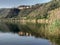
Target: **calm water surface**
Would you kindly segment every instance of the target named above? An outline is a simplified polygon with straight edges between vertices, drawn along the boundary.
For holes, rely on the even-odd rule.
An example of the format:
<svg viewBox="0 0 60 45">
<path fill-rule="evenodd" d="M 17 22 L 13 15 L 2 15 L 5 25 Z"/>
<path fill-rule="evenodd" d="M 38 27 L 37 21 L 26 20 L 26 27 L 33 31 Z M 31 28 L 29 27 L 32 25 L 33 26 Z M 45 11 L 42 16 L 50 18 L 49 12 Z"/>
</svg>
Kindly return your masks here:
<svg viewBox="0 0 60 45">
<path fill-rule="evenodd" d="M 55 40 L 54 41 L 52 41 L 51 40 L 45 37 L 45 35 L 41 34 L 45 32 L 41 32 L 45 30 L 45 27 L 46 25 L 45 24 L 32 24 L 32 23 L 27 23 L 27 24 L 20 24 L 20 23 L 0 23 L 0 45 L 56 45 Z M 59 43 L 56 44 L 59 45 Z M 41 30 L 43 30 L 41 31 Z"/>
</svg>

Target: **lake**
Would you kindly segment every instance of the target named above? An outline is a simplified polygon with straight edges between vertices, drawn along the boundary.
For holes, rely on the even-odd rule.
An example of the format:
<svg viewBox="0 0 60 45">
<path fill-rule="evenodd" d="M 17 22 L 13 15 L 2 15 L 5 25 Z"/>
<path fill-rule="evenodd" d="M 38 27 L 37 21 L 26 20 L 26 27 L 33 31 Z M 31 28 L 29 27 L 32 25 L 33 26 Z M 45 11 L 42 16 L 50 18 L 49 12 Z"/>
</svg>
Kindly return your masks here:
<svg viewBox="0 0 60 45">
<path fill-rule="evenodd" d="M 35 23 L 37 24 L 31 23 L 5 23 L 1 22 L 0 25 L 0 45 L 60 45 L 60 39 L 58 38 L 54 39 L 56 38 L 50 37 L 47 35 L 48 33 L 47 29 L 48 31 L 48 24 L 43 24 Z M 47 33 L 47 34 L 46 35 L 46 33 Z"/>
</svg>

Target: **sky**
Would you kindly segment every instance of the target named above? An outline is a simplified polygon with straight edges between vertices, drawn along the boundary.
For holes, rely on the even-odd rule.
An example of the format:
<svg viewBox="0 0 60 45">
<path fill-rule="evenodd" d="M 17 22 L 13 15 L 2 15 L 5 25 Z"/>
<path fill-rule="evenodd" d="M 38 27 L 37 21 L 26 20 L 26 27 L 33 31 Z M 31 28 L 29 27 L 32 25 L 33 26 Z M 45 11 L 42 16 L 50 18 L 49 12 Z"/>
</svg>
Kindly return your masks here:
<svg viewBox="0 0 60 45">
<path fill-rule="evenodd" d="M 33 5 L 39 3 L 45 3 L 51 1 L 49 0 L 0 0 L 0 8 L 9 8 L 16 7 L 22 5 Z"/>
</svg>

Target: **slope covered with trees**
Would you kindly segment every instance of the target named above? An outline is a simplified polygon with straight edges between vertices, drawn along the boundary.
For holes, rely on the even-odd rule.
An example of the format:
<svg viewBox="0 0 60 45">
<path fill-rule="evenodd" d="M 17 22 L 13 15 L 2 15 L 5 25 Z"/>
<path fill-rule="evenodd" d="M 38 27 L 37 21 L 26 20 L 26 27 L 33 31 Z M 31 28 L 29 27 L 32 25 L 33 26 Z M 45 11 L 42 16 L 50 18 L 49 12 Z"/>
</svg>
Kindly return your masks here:
<svg viewBox="0 0 60 45">
<path fill-rule="evenodd" d="M 9 9 L 10 8 L 6 9 L 0 9 L 0 18 L 15 18 L 20 19 L 22 17 L 26 17 L 26 19 L 48 19 L 49 17 L 48 11 L 49 12 L 56 9 L 60 7 L 60 0 L 51 0 L 51 1 L 47 3 L 37 4 L 30 6 L 30 8 L 22 9 L 22 10 L 17 8 L 13 8 Z"/>
<path fill-rule="evenodd" d="M 49 14 L 47 13 L 50 12 L 52 10 L 56 9 L 60 7 L 60 0 L 53 0 L 47 3 L 39 4 L 38 4 L 31 6 L 31 8 L 27 9 L 20 10 L 22 11 L 20 12 L 19 13 L 20 16 L 16 17 L 18 18 L 18 17 L 22 18 L 20 17 L 26 17 L 28 19 L 47 19 Z M 34 8 L 32 8 L 32 7 L 33 7 Z"/>
<path fill-rule="evenodd" d="M 17 16 L 20 11 L 19 9 L 15 8 L 4 8 L 0 9 L 0 18 L 12 18 Z"/>
</svg>

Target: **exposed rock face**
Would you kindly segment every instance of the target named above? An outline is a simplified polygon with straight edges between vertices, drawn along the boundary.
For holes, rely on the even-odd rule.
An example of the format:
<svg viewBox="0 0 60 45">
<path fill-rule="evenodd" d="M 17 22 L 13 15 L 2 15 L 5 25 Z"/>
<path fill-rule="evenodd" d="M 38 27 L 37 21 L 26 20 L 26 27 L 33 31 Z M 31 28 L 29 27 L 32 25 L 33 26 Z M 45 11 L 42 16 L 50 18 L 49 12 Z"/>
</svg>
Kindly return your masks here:
<svg viewBox="0 0 60 45">
<path fill-rule="evenodd" d="M 26 5 L 22 5 L 17 8 L 19 9 L 27 9 L 31 7 Z"/>
</svg>

